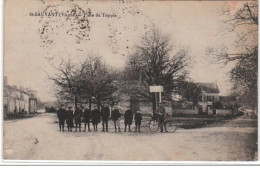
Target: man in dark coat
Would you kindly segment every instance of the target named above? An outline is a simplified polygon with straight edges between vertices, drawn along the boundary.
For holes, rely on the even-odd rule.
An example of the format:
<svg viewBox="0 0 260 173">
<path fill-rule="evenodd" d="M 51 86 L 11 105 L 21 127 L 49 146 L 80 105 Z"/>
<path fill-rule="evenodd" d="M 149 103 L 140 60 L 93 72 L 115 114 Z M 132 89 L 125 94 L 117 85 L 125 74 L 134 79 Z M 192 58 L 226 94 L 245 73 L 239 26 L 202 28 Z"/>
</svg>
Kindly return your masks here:
<svg viewBox="0 0 260 173">
<path fill-rule="evenodd" d="M 138 109 L 136 114 L 135 115 L 135 131 L 136 133 L 138 128 L 138 132 L 140 132 L 140 128 L 142 119 L 142 115 L 140 111 L 140 109 Z"/>
<path fill-rule="evenodd" d="M 66 118 L 68 129 L 68 131 L 72 132 L 73 122 L 73 114 L 72 107 L 70 106 L 67 108 L 69 109 L 66 114 Z"/>
<path fill-rule="evenodd" d="M 117 132 L 117 125 L 118 127 L 118 132 L 122 132 L 120 130 L 120 122 L 121 114 L 119 108 L 118 109 L 117 105 L 111 113 L 111 119 L 113 120 L 115 128 L 115 132 Z"/>
<path fill-rule="evenodd" d="M 165 132 L 167 132 L 166 125 L 167 124 L 163 123 L 165 120 L 166 111 L 165 108 L 162 103 L 159 103 L 159 105 L 155 112 L 156 116 L 157 115 L 159 126 L 160 124 L 160 132 L 163 132 L 163 126 L 165 130 Z"/>
<path fill-rule="evenodd" d="M 83 114 L 85 126 L 84 127 L 84 131 L 86 131 L 86 125 L 88 125 L 88 131 L 90 132 L 91 131 L 90 128 L 91 114 L 91 113 L 90 109 L 86 108 L 85 107 Z"/>
<path fill-rule="evenodd" d="M 81 108 L 79 108 L 77 107 L 74 112 L 74 118 L 76 126 L 75 132 L 76 131 L 77 131 L 78 126 L 79 127 L 79 131 L 81 131 L 81 120 L 83 112 L 82 112 Z"/>
<path fill-rule="evenodd" d="M 104 132 L 105 131 L 105 127 L 106 128 L 106 132 L 108 132 L 108 121 L 110 114 L 110 110 L 108 106 L 102 106 L 101 112 L 102 122 L 102 132 Z"/>
<path fill-rule="evenodd" d="M 59 131 L 61 131 L 61 130 L 64 131 L 64 124 L 66 117 L 66 110 L 62 107 L 64 106 L 60 106 L 60 107 L 57 112 L 57 116 L 59 120 L 59 126 L 60 130 Z"/>
<path fill-rule="evenodd" d="M 97 132 L 97 127 L 99 122 L 100 124 L 100 111 L 96 108 L 91 112 L 92 119 L 93 129 L 95 130 L 92 130 Z"/>
<path fill-rule="evenodd" d="M 124 118 L 125 128 L 124 132 L 126 132 L 127 124 L 129 128 L 128 129 L 129 132 L 131 132 L 130 126 L 131 126 L 133 118 L 133 112 L 129 109 L 127 110 L 126 111 L 124 115 Z"/>
</svg>

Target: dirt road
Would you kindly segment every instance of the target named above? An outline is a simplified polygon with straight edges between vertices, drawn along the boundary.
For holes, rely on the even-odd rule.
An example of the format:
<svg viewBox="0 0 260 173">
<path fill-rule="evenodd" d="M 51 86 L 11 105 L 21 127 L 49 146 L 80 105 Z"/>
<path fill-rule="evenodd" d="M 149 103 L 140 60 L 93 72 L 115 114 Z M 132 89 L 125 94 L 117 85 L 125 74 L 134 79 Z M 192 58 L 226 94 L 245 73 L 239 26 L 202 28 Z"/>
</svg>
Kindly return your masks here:
<svg viewBox="0 0 260 173">
<path fill-rule="evenodd" d="M 174 134 L 164 133 L 159 133 L 153 134 L 145 132 L 140 133 L 128 132 L 114 133 L 111 125 L 110 133 L 98 132 L 59 132 L 57 122 L 56 115 L 52 114 L 42 114 L 37 117 L 19 120 L 4 121 L 3 148 L 3 153 L 4 159 L 33 160 L 137 160 L 141 161 L 150 160 L 159 161 L 163 160 L 172 161 L 241 161 L 254 160 L 256 155 L 255 153 L 257 145 L 257 120 L 251 117 L 243 116 L 226 123 L 204 128 L 187 130 L 183 129 L 178 129 Z M 148 131 L 144 127 L 143 131 Z"/>
</svg>

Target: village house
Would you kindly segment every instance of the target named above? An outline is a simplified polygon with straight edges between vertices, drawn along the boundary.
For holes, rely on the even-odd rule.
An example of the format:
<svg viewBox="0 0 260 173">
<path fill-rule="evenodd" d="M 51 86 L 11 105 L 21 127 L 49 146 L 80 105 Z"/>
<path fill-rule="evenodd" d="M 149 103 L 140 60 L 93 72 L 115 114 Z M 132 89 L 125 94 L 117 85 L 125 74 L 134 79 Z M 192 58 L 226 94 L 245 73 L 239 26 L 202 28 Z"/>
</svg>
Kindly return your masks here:
<svg viewBox="0 0 260 173">
<path fill-rule="evenodd" d="M 23 114 L 23 115 L 31 113 L 36 113 L 37 111 L 37 99 L 34 92 L 22 87 L 18 88 L 18 87 L 14 85 L 15 86 L 8 85 L 6 76 L 5 78 L 4 76 L 3 96 L 4 117 L 5 116 L 12 114 L 18 115 L 19 114 Z"/>
<path fill-rule="evenodd" d="M 29 100 L 29 113 L 32 114 L 37 112 L 37 100 L 36 96 L 34 92 L 33 91 L 30 95 Z"/>
<path fill-rule="evenodd" d="M 186 100 L 181 96 L 177 94 L 173 94 L 172 97 L 173 102 L 172 111 L 173 115 L 213 115 L 217 114 L 217 111 L 222 108 L 220 101 L 220 98 L 219 94 L 220 92 L 218 87 L 216 83 L 196 83 L 196 85 L 200 88 L 201 92 L 199 95 L 198 102 L 199 103 L 195 104 L 191 101 Z"/>
<path fill-rule="evenodd" d="M 220 92 L 218 87 L 216 83 L 197 83 L 197 84 L 201 89 L 201 94 L 199 96 L 198 108 L 198 112 L 199 114 L 203 113 L 205 114 L 212 115 L 214 113 L 213 110 L 213 103 L 215 102 L 219 102 L 219 94 Z"/>
</svg>

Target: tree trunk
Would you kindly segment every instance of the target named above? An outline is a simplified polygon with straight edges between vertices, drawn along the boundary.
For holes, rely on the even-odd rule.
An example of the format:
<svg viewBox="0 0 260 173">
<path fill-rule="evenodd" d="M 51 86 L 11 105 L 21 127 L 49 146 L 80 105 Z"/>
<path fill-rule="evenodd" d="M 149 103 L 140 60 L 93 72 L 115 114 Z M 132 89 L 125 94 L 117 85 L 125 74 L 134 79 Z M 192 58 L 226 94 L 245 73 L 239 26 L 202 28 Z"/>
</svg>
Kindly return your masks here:
<svg viewBox="0 0 260 173">
<path fill-rule="evenodd" d="M 76 110 L 77 106 L 78 101 L 77 96 L 75 96 L 75 108 Z"/>
<path fill-rule="evenodd" d="M 97 102 L 98 110 L 101 111 L 101 101 L 99 97 L 97 100 Z"/>
<path fill-rule="evenodd" d="M 156 93 L 153 93 L 152 95 L 152 99 L 153 113 L 153 117 L 155 115 L 156 107 L 157 109 L 156 100 Z"/>
<path fill-rule="evenodd" d="M 89 98 L 89 109 L 91 113 L 91 111 L 92 101 L 90 96 Z"/>
</svg>

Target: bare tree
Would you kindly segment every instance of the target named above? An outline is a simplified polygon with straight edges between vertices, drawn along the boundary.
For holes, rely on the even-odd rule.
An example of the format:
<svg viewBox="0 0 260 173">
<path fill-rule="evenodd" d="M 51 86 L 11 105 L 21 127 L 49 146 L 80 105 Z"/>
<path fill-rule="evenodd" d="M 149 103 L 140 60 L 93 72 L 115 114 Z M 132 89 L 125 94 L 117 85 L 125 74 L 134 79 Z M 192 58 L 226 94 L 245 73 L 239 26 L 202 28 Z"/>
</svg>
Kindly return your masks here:
<svg viewBox="0 0 260 173">
<path fill-rule="evenodd" d="M 258 7 L 257 2 L 252 2 L 250 3 L 246 3 L 238 10 L 232 15 L 224 23 L 229 26 L 228 31 L 240 33 L 237 38 L 237 46 L 241 46 L 240 52 L 234 52 L 230 53 L 228 47 L 225 47 L 221 49 L 215 48 L 210 48 L 207 50 L 208 54 L 213 56 L 217 63 L 221 63 L 227 65 L 231 63 L 235 64 L 229 73 L 231 80 L 234 84 L 233 90 L 244 99 L 250 98 L 248 103 L 255 109 L 257 105 L 257 88 L 258 66 L 258 45 L 257 41 L 258 27 Z"/>
<path fill-rule="evenodd" d="M 72 63 L 71 60 L 68 60 L 67 62 L 62 59 L 62 60 L 58 67 L 52 65 L 54 69 L 55 69 L 57 73 L 55 75 L 51 76 L 49 76 L 49 79 L 53 80 L 56 85 L 56 96 L 61 100 L 73 101 L 75 105 L 76 108 L 78 103 L 78 98 L 79 98 L 81 94 L 81 88 L 78 82 L 77 83 L 78 77 L 77 71 L 79 70 L 77 65 Z"/>
<path fill-rule="evenodd" d="M 116 77 L 116 73 L 110 68 L 108 66 L 101 62 L 101 58 L 99 57 L 93 57 L 89 56 L 82 64 L 82 70 L 78 75 L 79 83 L 81 84 L 82 92 L 82 97 L 86 99 L 88 99 L 90 109 L 92 101 L 97 104 L 99 109 L 102 104 L 102 103 L 107 102 L 111 99 L 112 99 L 112 94 L 116 91 L 116 87 L 114 83 Z"/>
<path fill-rule="evenodd" d="M 157 29 L 153 29 L 143 37 L 141 42 L 139 46 L 137 46 L 135 52 L 130 56 L 125 69 L 123 77 L 125 82 L 124 83 L 124 87 L 125 91 L 138 98 L 140 98 L 153 103 L 153 110 L 157 109 L 156 108 L 156 97 L 154 93 L 152 95 L 149 91 L 149 86 L 156 85 L 161 85 L 164 87 L 163 100 L 171 100 L 171 95 L 177 88 L 179 82 L 184 80 L 187 73 L 185 69 L 187 65 L 187 58 L 186 51 L 182 50 L 172 56 L 171 55 L 173 48 L 170 42 L 169 36 L 161 34 Z"/>
<path fill-rule="evenodd" d="M 116 88 L 113 82 L 115 79 L 115 75 L 111 69 L 101 62 L 101 57 L 87 57 L 83 63 L 72 64 L 69 59 L 66 63 L 63 59 L 58 67 L 53 66 L 57 72 L 56 74 L 49 78 L 55 82 L 55 92 L 59 102 L 69 101 L 70 102 L 74 102 L 76 108 L 79 102 L 89 103 L 89 108 L 91 109 L 92 102 L 96 103 L 100 109 L 102 103 L 110 99 Z"/>
</svg>

